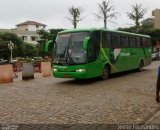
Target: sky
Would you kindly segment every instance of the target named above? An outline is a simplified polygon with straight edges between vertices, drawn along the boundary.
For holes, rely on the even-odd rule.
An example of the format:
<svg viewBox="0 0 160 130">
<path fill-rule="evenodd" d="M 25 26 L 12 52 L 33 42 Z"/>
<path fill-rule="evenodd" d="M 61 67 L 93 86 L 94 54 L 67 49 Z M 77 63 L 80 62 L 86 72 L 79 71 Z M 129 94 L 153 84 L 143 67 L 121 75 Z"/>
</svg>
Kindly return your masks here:
<svg viewBox="0 0 160 130">
<path fill-rule="evenodd" d="M 16 26 L 15 25 L 28 20 L 35 21 L 42 23 L 47 25 L 47 29 L 55 28 L 59 28 L 68 29 L 73 28 L 73 25 L 65 18 L 70 16 L 69 15 L 68 9 L 73 6 L 76 7 L 82 7 L 83 9 L 82 17 L 84 17 L 84 19 L 78 23 L 77 29 L 78 28 L 82 28 L 97 27 L 95 28 L 103 27 L 103 21 L 97 21 L 94 15 L 92 14 L 100 12 L 99 11 L 97 2 L 101 4 L 102 0 L 0 0 L 0 28 L 3 29 L 7 28 L 8 29 L 15 28 Z M 145 14 L 144 19 L 150 17 L 152 17 L 152 11 L 157 8 L 160 8 L 160 0 L 110 0 L 111 4 L 113 5 L 115 10 L 118 14 L 117 19 L 113 19 L 114 23 L 108 23 L 108 28 L 113 29 L 115 29 L 121 27 L 126 27 L 133 26 L 134 22 L 129 19 L 126 14 L 126 12 L 131 12 L 131 5 L 135 4 L 136 3 L 140 3 L 144 6 L 143 7 L 147 9 L 147 13 Z"/>
</svg>

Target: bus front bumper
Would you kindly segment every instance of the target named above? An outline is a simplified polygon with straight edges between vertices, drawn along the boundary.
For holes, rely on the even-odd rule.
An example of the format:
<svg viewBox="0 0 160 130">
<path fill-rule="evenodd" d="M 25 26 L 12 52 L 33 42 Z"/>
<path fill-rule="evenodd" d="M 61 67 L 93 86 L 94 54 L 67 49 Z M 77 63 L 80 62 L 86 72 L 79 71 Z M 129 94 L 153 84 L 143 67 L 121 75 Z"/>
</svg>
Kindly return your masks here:
<svg viewBox="0 0 160 130">
<path fill-rule="evenodd" d="M 54 76 L 54 77 L 63 78 L 72 78 L 83 79 L 88 78 L 87 75 L 86 70 L 80 69 L 78 71 L 72 72 L 62 72 L 53 70 L 52 72 Z"/>
</svg>

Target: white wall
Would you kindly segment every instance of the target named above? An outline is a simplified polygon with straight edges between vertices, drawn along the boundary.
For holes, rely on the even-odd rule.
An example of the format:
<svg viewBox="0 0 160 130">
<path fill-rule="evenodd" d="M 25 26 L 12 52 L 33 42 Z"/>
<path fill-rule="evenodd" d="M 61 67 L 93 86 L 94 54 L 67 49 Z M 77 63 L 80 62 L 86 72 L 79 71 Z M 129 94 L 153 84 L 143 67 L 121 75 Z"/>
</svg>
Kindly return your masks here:
<svg viewBox="0 0 160 130">
<path fill-rule="evenodd" d="M 35 31 L 40 30 L 46 28 L 44 26 L 40 26 L 36 27 L 36 25 L 21 25 L 23 26 L 19 26 L 18 25 L 17 30 L 22 30 Z"/>
<path fill-rule="evenodd" d="M 19 26 L 18 25 L 17 30 L 28 30 L 28 25 L 22 25 L 24 26 Z"/>
<path fill-rule="evenodd" d="M 36 31 L 36 25 L 28 25 L 28 31 Z"/>
<path fill-rule="evenodd" d="M 45 27 L 44 26 L 40 26 L 36 29 L 38 30 L 45 29 Z"/>
<path fill-rule="evenodd" d="M 34 42 L 31 37 L 32 37 L 32 36 L 33 35 L 17 35 L 22 38 L 22 36 L 23 36 L 27 37 L 24 39 L 24 43 L 25 42 L 33 44 L 37 44 L 37 40 L 41 39 L 40 38 L 39 36 L 33 36 L 33 37 L 37 37 L 36 38 Z"/>
</svg>

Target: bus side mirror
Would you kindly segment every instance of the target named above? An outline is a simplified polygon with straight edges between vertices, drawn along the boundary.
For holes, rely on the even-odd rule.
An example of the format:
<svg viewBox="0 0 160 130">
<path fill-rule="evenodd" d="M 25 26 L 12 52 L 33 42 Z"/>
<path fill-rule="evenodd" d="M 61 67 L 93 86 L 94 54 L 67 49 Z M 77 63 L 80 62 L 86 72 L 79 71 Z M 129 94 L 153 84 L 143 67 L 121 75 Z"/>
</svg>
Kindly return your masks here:
<svg viewBox="0 0 160 130">
<path fill-rule="evenodd" d="M 86 37 L 83 42 L 83 49 L 87 50 L 88 45 L 90 40 L 90 37 Z"/>
<path fill-rule="evenodd" d="M 45 52 L 49 53 L 47 52 L 49 52 L 49 47 L 52 45 L 50 44 L 54 44 L 53 41 L 54 40 L 49 40 L 45 45 Z"/>
</svg>

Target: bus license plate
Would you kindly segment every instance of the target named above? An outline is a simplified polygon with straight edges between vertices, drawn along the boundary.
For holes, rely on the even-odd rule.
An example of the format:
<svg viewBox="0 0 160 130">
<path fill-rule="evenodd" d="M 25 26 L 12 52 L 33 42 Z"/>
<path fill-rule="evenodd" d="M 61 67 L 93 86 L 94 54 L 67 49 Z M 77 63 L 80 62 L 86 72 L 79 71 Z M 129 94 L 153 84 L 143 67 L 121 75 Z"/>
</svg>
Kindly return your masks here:
<svg viewBox="0 0 160 130">
<path fill-rule="evenodd" d="M 64 74 L 64 78 L 69 78 L 70 76 L 68 74 Z"/>
</svg>

